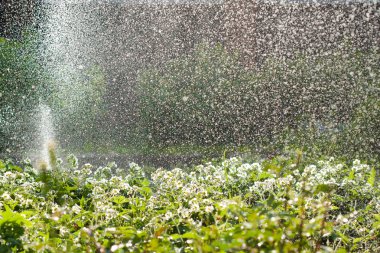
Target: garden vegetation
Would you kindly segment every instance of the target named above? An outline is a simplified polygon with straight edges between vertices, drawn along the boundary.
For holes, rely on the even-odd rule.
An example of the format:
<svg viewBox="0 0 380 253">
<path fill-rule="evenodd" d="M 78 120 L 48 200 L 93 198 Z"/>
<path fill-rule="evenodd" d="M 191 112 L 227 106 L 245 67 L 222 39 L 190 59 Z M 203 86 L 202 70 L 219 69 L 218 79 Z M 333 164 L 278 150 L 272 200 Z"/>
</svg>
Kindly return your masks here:
<svg viewBox="0 0 380 253">
<path fill-rule="evenodd" d="M 139 99 L 139 118 L 136 129 L 140 129 L 138 136 L 147 138 L 147 142 L 156 147 L 176 145 L 197 145 L 204 146 L 223 145 L 252 146 L 257 150 L 263 150 L 267 153 L 279 153 L 289 146 L 302 147 L 318 155 L 324 155 L 371 158 L 378 157 L 380 148 L 379 143 L 374 137 L 379 135 L 380 113 L 380 72 L 378 67 L 380 63 L 380 54 L 377 49 L 359 50 L 351 48 L 347 45 L 342 46 L 343 50 L 331 50 L 322 55 L 313 55 L 301 54 L 285 60 L 269 59 L 258 69 L 245 69 L 239 61 L 239 55 L 228 52 L 220 45 L 212 46 L 201 44 L 190 54 L 174 60 L 161 67 L 149 69 L 140 73 L 137 88 L 137 95 Z"/>
<path fill-rule="evenodd" d="M 135 164 L 130 164 L 128 170 L 118 168 L 114 162 L 104 167 L 94 168 L 89 164 L 78 166 L 78 161 L 72 154 L 65 162 L 56 158 L 54 152 L 50 152 L 51 169 L 44 163 L 35 168 L 27 160 L 20 168 L 9 161 L 0 161 L 0 252 L 340 252 L 378 252 L 380 248 L 380 189 L 377 181 L 375 168 L 360 161 L 345 162 L 332 159 L 303 159 L 300 152 L 270 159 L 245 162 L 239 158 L 226 159 L 219 162 L 211 162 L 185 169 L 176 168 L 172 170 L 159 169 L 147 171 Z"/>
</svg>

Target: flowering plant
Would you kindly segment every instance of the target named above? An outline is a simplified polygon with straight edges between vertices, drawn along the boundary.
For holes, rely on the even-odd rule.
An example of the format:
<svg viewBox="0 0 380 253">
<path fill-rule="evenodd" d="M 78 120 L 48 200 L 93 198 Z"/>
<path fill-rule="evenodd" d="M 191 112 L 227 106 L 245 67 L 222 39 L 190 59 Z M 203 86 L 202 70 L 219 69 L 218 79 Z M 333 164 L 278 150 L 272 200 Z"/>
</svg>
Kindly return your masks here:
<svg viewBox="0 0 380 253">
<path fill-rule="evenodd" d="M 380 190 L 376 180 L 376 169 L 357 160 L 347 164 L 331 159 L 304 163 L 299 157 L 277 157 L 273 159 L 246 163 L 240 158 L 231 158 L 218 163 L 208 163 L 187 169 L 167 170 L 160 168 L 148 175 L 141 166 L 132 163 L 127 170 L 118 169 L 115 163 L 95 169 L 89 163 L 79 167 L 75 157 L 71 156 L 67 165 L 57 158 L 55 170 L 37 171 L 27 160 L 21 168 L 8 161 L 0 161 L 0 252 L 83 252 L 270 252 L 377 252 L 380 246 Z"/>
</svg>

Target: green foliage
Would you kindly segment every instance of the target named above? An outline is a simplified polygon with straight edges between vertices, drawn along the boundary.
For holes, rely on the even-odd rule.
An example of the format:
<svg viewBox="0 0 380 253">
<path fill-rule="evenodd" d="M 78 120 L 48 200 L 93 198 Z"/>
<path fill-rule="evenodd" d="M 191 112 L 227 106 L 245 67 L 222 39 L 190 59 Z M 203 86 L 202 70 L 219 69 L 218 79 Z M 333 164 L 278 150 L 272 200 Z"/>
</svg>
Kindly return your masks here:
<svg viewBox="0 0 380 253">
<path fill-rule="evenodd" d="M 157 146 L 180 145 L 222 145 L 227 144 L 260 146 L 269 153 L 275 152 L 289 146 L 303 147 L 318 155 L 322 154 L 339 155 L 345 154 L 366 157 L 375 156 L 379 149 L 375 136 L 379 135 L 377 127 L 379 118 L 378 93 L 380 78 L 379 64 L 380 54 L 375 50 L 364 52 L 348 49 L 328 52 L 324 55 L 311 56 L 301 55 L 292 59 L 281 61 L 274 59 L 268 60 L 260 69 L 246 70 L 239 64 L 238 57 L 227 52 L 220 46 L 211 47 L 201 44 L 192 54 L 172 61 L 158 69 L 153 69 L 140 73 L 138 87 L 140 118 L 139 126 L 142 134 L 152 144 Z"/>
<path fill-rule="evenodd" d="M 177 59 L 169 63 L 161 70 L 152 69 L 144 72 L 139 76 L 138 96 L 140 100 L 140 110 L 141 126 L 144 134 L 150 138 L 153 143 L 160 144 L 191 143 L 224 143 L 233 139 L 233 130 L 236 122 L 235 118 L 239 115 L 234 115 L 234 107 L 238 104 L 239 94 L 236 89 L 240 84 L 239 75 L 240 71 L 237 57 L 229 55 L 221 46 L 210 48 L 201 44 L 190 57 Z"/>
<path fill-rule="evenodd" d="M 380 130 L 378 126 L 380 125 L 380 79 L 377 85 L 378 90 L 369 95 L 365 102 L 360 105 L 357 109 L 354 115 L 353 119 L 350 123 L 344 130 L 341 142 L 347 143 L 341 147 L 346 150 L 342 150 L 342 153 L 352 154 L 353 153 L 359 154 L 363 157 L 370 159 L 371 157 L 377 159 L 380 157 L 380 144 L 377 137 L 380 136 Z"/>
<path fill-rule="evenodd" d="M 0 89 L 1 93 L 0 108 L 5 108 L 6 106 L 13 107 L 23 103 L 31 95 L 35 93 L 37 83 L 37 79 L 35 67 L 37 63 L 35 58 L 33 58 L 33 49 L 30 41 L 16 41 L 0 38 Z"/>
<path fill-rule="evenodd" d="M 104 74 L 101 68 L 97 64 L 89 67 L 72 74 L 70 83 L 63 81 L 63 83 L 58 80 L 52 80 L 50 95 L 46 100 L 53 112 L 56 129 L 59 136 L 64 136 L 65 142 L 75 147 L 82 147 L 85 143 L 81 142 L 86 139 L 89 143 L 95 140 L 99 141 L 99 136 L 102 136 L 106 122 L 104 122 L 105 109 L 105 103 L 104 99 L 106 90 L 106 82 Z M 63 142 L 62 145 L 67 144 Z M 68 75 L 70 73 L 64 73 Z"/>
<path fill-rule="evenodd" d="M 144 169 L 133 163 L 127 170 L 118 169 L 114 163 L 94 170 L 90 164 L 80 166 L 74 156 L 69 156 L 67 166 L 59 159 L 55 159 L 57 169 L 49 170 L 43 165 L 38 174 L 26 160 L 23 172 L 9 162 L 0 161 L 0 252 L 39 252 L 47 249 L 52 252 L 224 252 L 376 252 L 379 246 L 380 227 L 379 223 L 380 193 L 374 169 L 358 160 L 348 163 L 341 163 L 331 158 L 327 160 L 303 160 L 300 152 L 288 157 L 278 157 L 260 162 L 246 163 L 238 158 L 230 158 L 217 163 L 209 163 L 192 167 L 187 172 L 178 168 L 171 170 L 158 169 L 152 173 L 149 180 L 145 175 Z"/>
<path fill-rule="evenodd" d="M 0 252 L 10 252 L 10 249 L 15 250 L 22 250 L 22 242 L 20 237 L 26 232 L 24 226 L 30 226 L 31 222 L 25 218 L 22 214 L 13 211 L 6 205 L 4 205 L 5 211 L 0 212 Z"/>
<path fill-rule="evenodd" d="M 24 38 L 19 41 L 0 38 L 0 126 L 0 137 L 2 140 L 0 144 L 0 153 L 7 147 L 21 145 L 20 136 L 28 126 L 28 118 L 31 114 L 35 103 L 38 102 L 39 91 L 43 89 L 41 81 L 43 73 L 37 57 L 37 50 L 36 39 L 33 34 L 25 34 Z"/>
<path fill-rule="evenodd" d="M 371 171 L 368 179 L 367 182 L 369 185 L 373 186 L 375 185 L 376 177 L 376 169 L 374 168 L 373 167 Z"/>
<path fill-rule="evenodd" d="M 25 35 L 22 40 L 9 40 L 0 38 L 0 136 L 0 154 L 8 147 L 14 148 L 20 145 L 26 145 L 27 133 L 32 133 L 35 128 L 36 110 L 38 103 L 42 102 L 53 110 L 54 118 L 54 123 L 58 126 L 57 133 L 65 136 L 67 142 L 81 146 L 80 140 L 90 140 L 97 139 L 106 123 L 102 125 L 105 109 L 104 98 L 106 86 L 106 80 L 100 67 L 94 65 L 77 72 L 76 75 L 65 73 L 70 82 L 59 79 L 44 66 L 40 55 L 37 35 L 31 33 Z"/>
</svg>

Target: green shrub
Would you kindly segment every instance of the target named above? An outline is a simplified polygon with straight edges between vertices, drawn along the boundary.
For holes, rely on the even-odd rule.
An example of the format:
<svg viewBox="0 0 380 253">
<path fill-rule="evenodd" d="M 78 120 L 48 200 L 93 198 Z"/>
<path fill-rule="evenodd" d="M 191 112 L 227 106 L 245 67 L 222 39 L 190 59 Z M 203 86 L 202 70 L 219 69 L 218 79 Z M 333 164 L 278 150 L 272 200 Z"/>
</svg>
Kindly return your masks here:
<svg viewBox="0 0 380 253">
<path fill-rule="evenodd" d="M 152 143 L 159 144 L 194 143 L 206 144 L 231 142 L 234 137 L 234 126 L 236 122 L 236 102 L 240 97 L 236 90 L 241 83 L 240 70 L 237 57 L 229 55 L 221 46 L 210 48 L 201 44 L 192 55 L 172 61 L 159 70 L 153 69 L 144 72 L 139 76 L 138 93 L 142 132 L 151 139 Z"/>
<path fill-rule="evenodd" d="M 283 60 L 269 59 L 260 69 L 246 70 L 239 64 L 238 56 L 230 54 L 219 45 L 212 47 L 200 45 L 192 54 L 172 61 L 158 69 L 151 69 L 140 73 L 137 92 L 139 100 L 140 118 L 139 126 L 141 133 L 154 145 L 211 144 L 251 144 L 257 146 L 266 146 L 270 149 L 281 149 L 281 145 L 302 144 L 314 140 L 313 144 L 320 149 L 325 149 L 320 146 L 334 134 L 341 138 L 345 129 L 355 121 L 360 121 L 357 117 L 357 109 L 365 104 L 369 96 L 375 88 L 377 93 L 380 74 L 378 67 L 380 60 L 379 54 L 376 50 L 363 52 L 353 50 L 331 51 L 323 55 L 311 56 L 301 55 L 293 59 Z M 343 150 L 348 146 L 340 140 L 336 143 L 342 146 L 333 151 Z M 372 109 L 379 112 L 375 105 Z M 367 130 L 367 136 L 372 135 Z"/>
<path fill-rule="evenodd" d="M 25 144 L 23 139 L 25 131 L 29 126 L 30 119 L 33 112 L 34 105 L 38 102 L 40 91 L 44 90 L 43 75 L 42 67 L 38 59 L 37 52 L 36 37 L 31 34 L 26 34 L 23 39 L 19 41 L 0 38 L 0 129 L 0 134 L 1 138 L 0 147 L 0 152 L 4 151 L 6 147 L 17 147 Z"/>
<path fill-rule="evenodd" d="M 98 138 L 102 129 L 106 123 L 102 124 L 105 110 L 104 98 L 106 86 L 106 82 L 103 72 L 99 66 L 93 65 L 80 71 L 75 75 L 65 76 L 73 83 L 64 83 L 55 76 L 43 63 L 38 35 L 33 33 L 26 33 L 21 40 L 11 40 L 0 38 L 0 139 L 0 154 L 8 148 L 35 148 L 30 141 L 36 139 L 38 115 L 38 104 L 43 103 L 51 108 L 57 135 L 62 136 L 62 144 L 68 144 L 82 146 L 85 139 L 90 142 Z"/>
<path fill-rule="evenodd" d="M 104 100 L 106 91 L 106 80 L 102 69 L 98 65 L 93 65 L 76 72 L 70 76 L 71 83 L 60 83 L 55 80 L 51 80 L 51 89 L 46 102 L 52 110 L 55 125 L 58 136 L 64 146 L 68 145 L 72 147 L 83 147 L 84 143 L 98 142 L 100 136 L 104 136 L 105 125 L 108 123 L 103 121 L 106 109 Z M 49 77 L 53 78 L 54 76 Z"/>
<path fill-rule="evenodd" d="M 378 140 L 378 136 L 380 136 L 380 102 L 379 91 L 377 95 L 369 97 L 361 106 L 357 109 L 353 119 L 350 123 L 344 130 L 342 136 L 338 140 L 342 142 L 341 147 L 342 149 L 340 153 L 348 156 L 351 154 L 356 154 L 361 157 L 368 159 L 375 159 L 375 160 L 380 158 L 380 144 Z"/>
</svg>

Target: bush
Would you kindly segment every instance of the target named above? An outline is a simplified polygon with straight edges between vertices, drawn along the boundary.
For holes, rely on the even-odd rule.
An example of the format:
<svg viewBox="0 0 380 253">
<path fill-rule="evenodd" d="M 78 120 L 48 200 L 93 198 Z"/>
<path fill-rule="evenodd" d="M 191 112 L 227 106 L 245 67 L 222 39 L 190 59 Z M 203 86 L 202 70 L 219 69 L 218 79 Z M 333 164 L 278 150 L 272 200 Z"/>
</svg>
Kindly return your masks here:
<svg viewBox="0 0 380 253">
<path fill-rule="evenodd" d="M 341 147 L 342 147 L 341 153 L 349 156 L 351 154 L 356 154 L 367 159 L 380 159 L 380 144 L 377 138 L 380 134 L 380 98 L 378 92 L 377 96 L 370 97 L 357 109 L 353 119 L 343 132 L 342 136 L 340 141 L 344 143 Z"/>
<path fill-rule="evenodd" d="M 301 147 L 317 156 L 322 154 L 326 154 L 334 156 L 357 157 L 374 160 L 378 159 L 380 154 L 380 149 L 375 137 L 380 135 L 378 128 L 380 112 L 379 102 L 380 76 L 380 72 L 376 65 L 380 64 L 380 53 L 375 50 L 367 52 L 358 52 L 347 54 L 335 55 L 330 65 L 326 65 L 326 70 L 320 74 L 315 74 L 315 77 L 323 78 L 323 73 L 329 73 L 330 78 L 326 80 L 325 85 L 318 86 L 318 89 L 323 89 L 327 92 L 314 92 L 309 101 L 303 101 L 302 103 L 310 108 L 314 108 L 310 115 L 310 111 L 303 109 L 304 114 L 309 115 L 310 120 L 301 122 L 295 127 L 287 127 L 277 140 L 276 144 L 280 150 L 286 146 Z M 318 100 L 327 95 L 328 99 L 324 102 Z M 331 109 L 325 111 L 326 107 L 330 105 Z M 339 85 L 334 87 L 334 83 Z M 317 112 L 322 109 L 322 113 Z M 328 80 L 332 83 L 329 85 Z"/>
<path fill-rule="evenodd" d="M 310 140 L 302 137 L 311 133 L 316 137 L 333 132 L 340 134 L 352 123 L 359 107 L 366 102 L 372 90 L 377 89 L 380 78 L 380 70 L 376 67 L 380 61 L 379 53 L 375 51 L 362 52 L 351 50 L 327 52 L 323 55 L 311 56 L 303 55 L 283 61 L 270 59 L 258 70 L 245 70 L 239 63 L 237 55 L 231 55 L 219 45 L 214 47 L 201 45 L 190 55 L 170 62 L 161 68 L 148 70 L 139 74 L 138 92 L 140 115 L 140 128 L 142 133 L 154 145 L 189 144 L 247 144 L 267 146 L 292 144 L 292 140 L 284 140 L 284 136 L 288 136 L 289 132 L 300 133 L 292 139 L 301 139 L 305 142 Z"/>
<path fill-rule="evenodd" d="M 36 38 L 31 34 L 27 34 L 21 41 L 12 40 L 8 40 L 4 38 L 0 38 L 0 126 L 0 135 L 2 140 L 0 143 L 0 152 L 4 151 L 7 147 L 19 147 L 24 145 L 25 131 L 29 126 L 30 119 L 33 112 L 34 105 L 38 102 L 40 91 L 44 90 L 43 75 L 42 66 L 40 66 L 37 54 Z"/>
<path fill-rule="evenodd" d="M 70 83 L 60 83 L 52 79 L 49 97 L 45 100 L 52 110 L 54 120 L 57 133 L 63 146 L 82 147 L 86 142 L 88 143 L 100 140 L 100 136 L 104 137 L 105 125 L 108 123 L 104 122 L 105 108 L 105 103 L 104 99 L 106 90 L 106 80 L 102 69 L 98 65 L 93 65 L 76 72 L 70 76 Z"/>
<path fill-rule="evenodd" d="M 138 93 L 140 113 L 140 126 L 145 136 L 149 136 L 154 144 L 199 143 L 209 144 L 230 142 L 234 137 L 234 126 L 236 122 L 235 106 L 239 106 L 236 100 L 241 98 L 236 89 L 241 83 L 240 68 L 236 57 L 230 55 L 220 46 L 209 48 L 202 44 L 192 55 L 172 61 L 159 70 L 153 69 L 144 72 L 139 76 L 138 87 Z"/>
</svg>

